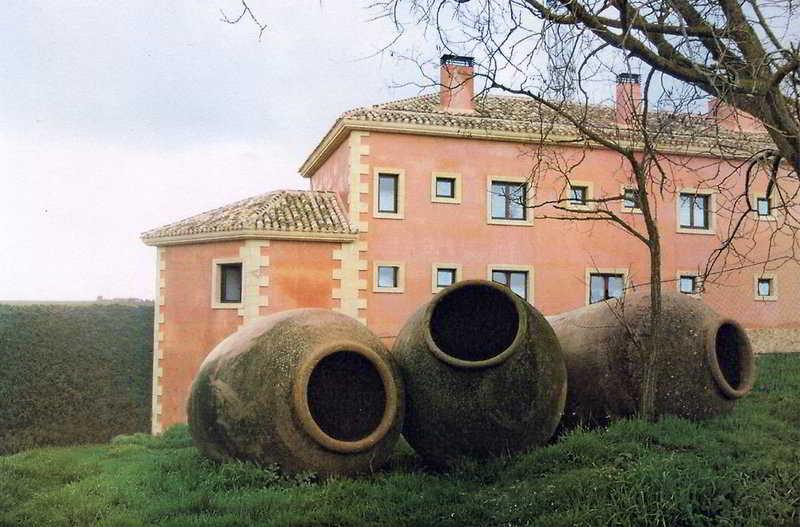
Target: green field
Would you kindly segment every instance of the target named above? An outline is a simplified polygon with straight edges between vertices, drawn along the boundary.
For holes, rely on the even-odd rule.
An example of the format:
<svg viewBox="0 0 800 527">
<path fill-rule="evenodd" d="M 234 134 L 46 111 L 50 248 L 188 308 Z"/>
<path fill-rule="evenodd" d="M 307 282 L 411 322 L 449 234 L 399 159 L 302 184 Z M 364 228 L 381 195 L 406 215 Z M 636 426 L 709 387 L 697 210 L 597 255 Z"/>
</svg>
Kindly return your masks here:
<svg viewBox="0 0 800 527">
<path fill-rule="evenodd" d="M 446 474 L 427 471 L 407 446 L 399 448 L 390 468 L 366 478 L 319 481 L 311 474 L 290 478 L 247 464 L 216 465 L 202 458 L 192 446 L 185 427 L 175 427 L 158 439 L 143 435 L 123 436 L 106 445 L 36 450 L 0 458 L 0 525 L 106 526 L 363 525 L 497 526 L 506 525 L 653 525 L 800 526 L 800 356 L 796 355 L 761 356 L 759 379 L 753 393 L 744 399 L 733 415 L 700 424 L 670 418 L 654 424 L 633 421 L 619 422 L 604 430 L 572 432 L 551 445 L 517 457 L 467 465 Z"/>
</svg>

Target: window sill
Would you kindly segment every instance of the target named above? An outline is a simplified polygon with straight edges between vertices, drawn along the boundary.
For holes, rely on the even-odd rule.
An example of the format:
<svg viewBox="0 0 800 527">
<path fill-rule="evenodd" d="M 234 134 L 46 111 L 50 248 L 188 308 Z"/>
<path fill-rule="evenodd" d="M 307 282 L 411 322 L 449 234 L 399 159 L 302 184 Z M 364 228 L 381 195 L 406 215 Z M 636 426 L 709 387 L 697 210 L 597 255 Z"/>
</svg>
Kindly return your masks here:
<svg viewBox="0 0 800 527">
<path fill-rule="evenodd" d="M 404 219 L 404 214 L 400 213 L 375 212 L 373 215 L 374 218 L 381 219 L 389 219 L 400 220 Z"/>
<path fill-rule="evenodd" d="M 766 297 L 762 296 L 757 296 L 756 295 L 755 300 L 761 302 L 775 302 L 779 299 L 778 298 L 777 296 L 770 296 Z"/>
<path fill-rule="evenodd" d="M 642 215 L 643 213 L 641 209 L 639 208 L 632 208 L 624 207 L 624 205 L 621 209 L 621 213 L 633 214 L 637 214 Z"/>
<path fill-rule="evenodd" d="M 776 222 L 777 218 L 776 217 L 772 215 L 766 216 L 757 215 L 756 217 L 757 221 L 762 222 Z"/>
<path fill-rule="evenodd" d="M 214 309 L 220 310 L 233 309 L 240 309 L 243 307 L 243 303 L 229 303 L 213 302 L 211 306 L 213 310 Z"/>
<path fill-rule="evenodd" d="M 715 236 L 716 232 L 712 229 L 697 229 L 682 227 L 678 227 L 676 232 L 682 234 L 705 235 L 710 235 Z"/>
<path fill-rule="evenodd" d="M 519 220 L 505 219 L 488 219 L 486 224 L 493 225 L 502 225 L 519 226 L 523 226 L 527 227 L 532 226 L 533 222 L 532 219 Z"/>
<path fill-rule="evenodd" d="M 377 287 L 373 288 L 373 293 L 391 293 L 395 294 L 400 293 L 405 293 L 404 288 L 382 288 Z"/>
<path fill-rule="evenodd" d="M 432 203 L 451 204 L 460 204 L 461 200 L 458 198 L 436 197 L 432 197 L 431 200 Z"/>
</svg>

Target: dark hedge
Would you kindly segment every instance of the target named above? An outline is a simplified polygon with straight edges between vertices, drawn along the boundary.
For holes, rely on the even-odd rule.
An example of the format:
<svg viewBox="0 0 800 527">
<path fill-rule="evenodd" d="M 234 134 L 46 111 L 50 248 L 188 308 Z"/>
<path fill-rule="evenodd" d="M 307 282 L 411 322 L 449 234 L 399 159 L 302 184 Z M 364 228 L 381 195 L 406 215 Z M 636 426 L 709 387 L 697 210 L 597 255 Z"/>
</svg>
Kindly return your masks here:
<svg viewBox="0 0 800 527">
<path fill-rule="evenodd" d="M 107 441 L 118 434 L 149 430 L 152 357 L 153 305 L 90 304 L 86 305 L 0 305 L 0 455 L 40 446 L 58 446 Z"/>
</svg>

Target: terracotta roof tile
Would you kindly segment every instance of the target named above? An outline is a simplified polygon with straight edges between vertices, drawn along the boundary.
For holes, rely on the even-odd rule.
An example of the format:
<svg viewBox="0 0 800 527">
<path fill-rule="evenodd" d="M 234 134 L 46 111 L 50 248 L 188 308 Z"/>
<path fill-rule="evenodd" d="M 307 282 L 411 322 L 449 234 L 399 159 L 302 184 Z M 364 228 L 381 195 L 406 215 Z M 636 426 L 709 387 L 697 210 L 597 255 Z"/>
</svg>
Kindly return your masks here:
<svg viewBox="0 0 800 527">
<path fill-rule="evenodd" d="M 146 241 L 156 241 L 162 238 L 218 233 L 227 233 L 234 234 L 241 231 L 257 231 L 295 233 L 356 234 L 355 230 L 349 223 L 342 204 L 335 192 L 323 191 L 281 190 L 252 197 L 166 225 L 162 227 L 144 232 L 140 237 Z"/>
</svg>

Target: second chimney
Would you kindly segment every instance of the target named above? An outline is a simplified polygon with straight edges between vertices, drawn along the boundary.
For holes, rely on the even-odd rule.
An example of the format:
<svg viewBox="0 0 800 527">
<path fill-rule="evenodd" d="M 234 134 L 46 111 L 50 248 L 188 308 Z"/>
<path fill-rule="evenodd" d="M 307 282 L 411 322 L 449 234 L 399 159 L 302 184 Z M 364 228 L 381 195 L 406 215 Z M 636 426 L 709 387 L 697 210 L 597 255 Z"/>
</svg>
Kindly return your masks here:
<svg viewBox="0 0 800 527">
<path fill-rule="evenodd" d="M 617 123 L 630 125 L 634 123 L 641 110 L 642 100 L 640 81 L 640 74 L 626 73 L 617 74 L 616 95 L 615 103 L 616 107 L 616 119 Z"/>
<path fill-rule="evenodd" d="M 441 59 L 440 76 L 440 104 L 443 109 L 455 112 L 470 113 L 475 111 L 474 100 L 474 59 L 470 57 L 451 55 L 443 55 Z"/>
</svg>

